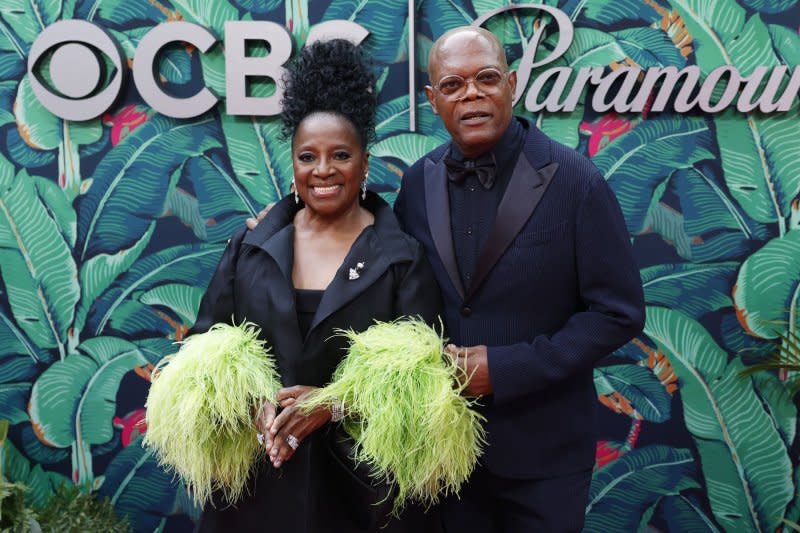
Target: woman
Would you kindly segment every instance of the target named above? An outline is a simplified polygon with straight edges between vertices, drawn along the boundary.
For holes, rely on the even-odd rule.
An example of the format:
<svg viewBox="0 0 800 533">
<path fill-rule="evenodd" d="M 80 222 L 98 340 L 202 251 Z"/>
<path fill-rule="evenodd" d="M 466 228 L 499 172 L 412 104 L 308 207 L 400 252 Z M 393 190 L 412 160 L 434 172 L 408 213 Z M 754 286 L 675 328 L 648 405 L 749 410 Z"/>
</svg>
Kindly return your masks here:
<svg viewBox="0 0 800 533">
<path fill-rule="evenodd" d="M 271 462 L 260 465 L 247 497 L 232 507 L 207 508 L 200 526 L 201 531 L 362 531 L 345 499 L 344 488 L 336 484 L 338 466 L 330 453 L 327 433 L 339 414 L 324 408 L 303 416 L 295 403 L 310 391 L 327 383 L 347 350 L 343 338 L 334 335 L 338 329 L 365 330 L 376 320 L 387 321 L 401 316 L 418 315 L 431 322 L 440 310 L 439 289 L 416 241 L 402 233 L 390 208 L 379 196 L 366 190 L 368 167 L 367 144 L 374 135 L 375 79 L 361 50 L 347 41 L 337 40 L 310 45 L 289 68 L 283 104 L 284 131 L 291 136 L 294 194 L 278 202 L 255 230 L 237 232 L 230 241 L 201 304 L 194 331 L 205 331 L 216 322 L 256 322 L 274 352 L 284 388 L 278 394 L 279 407 L 266 403 L 257 419 Z M 424 519 L 418 510 L 412 510 L 399 521 L 390 522 L 388 530 L 419 531 Z"/>
</svg>

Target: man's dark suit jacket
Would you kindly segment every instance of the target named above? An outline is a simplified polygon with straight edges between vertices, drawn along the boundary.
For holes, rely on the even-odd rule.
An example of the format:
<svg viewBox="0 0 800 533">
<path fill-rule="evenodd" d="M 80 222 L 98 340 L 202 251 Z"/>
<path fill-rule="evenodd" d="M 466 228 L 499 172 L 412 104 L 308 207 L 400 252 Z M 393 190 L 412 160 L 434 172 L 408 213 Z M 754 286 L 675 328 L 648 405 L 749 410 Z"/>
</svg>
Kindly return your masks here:
<svg viewBox="0 0 800 533">
<path fill-rule="evenodd" d="M 404 229 L 423 245 L 443 294 L 446 333 L 453 343 L 460 346 L 487 345 L 490 377 L 494 394 L 483 399 L 489 443 L 481 463 L 499 476 L 521 479 L 557 476 L 591 468 L 594 461 L 594 432 L 596 400 L 592 365 L 642 331 L 644 320 L 643 293 L 626 226 L 616 198 L 595 166 L 580 154 L 550 139 L 522 118 L 527 135 L 469 287 L 462 287 L 454 252 L 444 156 L 449 152 L 450 142 L 436 148 L 407 170 L 394 208 Z"/>
</svg>

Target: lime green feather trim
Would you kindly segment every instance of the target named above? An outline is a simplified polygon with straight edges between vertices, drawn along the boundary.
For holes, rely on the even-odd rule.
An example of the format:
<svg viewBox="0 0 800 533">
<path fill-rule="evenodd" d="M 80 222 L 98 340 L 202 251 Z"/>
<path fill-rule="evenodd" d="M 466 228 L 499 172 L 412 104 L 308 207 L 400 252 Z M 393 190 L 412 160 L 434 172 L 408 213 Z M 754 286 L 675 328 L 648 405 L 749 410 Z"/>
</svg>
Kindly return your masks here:
<svg viewBox="0 0 800 533">
<path fill-rule="evenodd" d="M 340 402 L 346 407 L 345 428 L 356 442 L 354 460 L 370 465 L 376 478 L 396 485 L 395 515 L 411 500 L 427 506 L 435 505 L 442 496 L 457 493 L 474 468 L 485 442 L 481 416 L 471 408 L 474 402 L 461 396 L 463 372 L 443 351 L 444 339 L 432 328 L 419 319 L 403 319 L 388 323 L 377 323 L 363 332 L 343 331 L 350 343 L 348 356 L 337 367 L 331 383 L 315 392 L 303 405 L 305 410 Z"/>
<path fill-rule="evenodd" d="M 273 400 L 281 385 L 274 360 L 258 337 L 261 331 L 250 322 L 236 326 L 216 323 L 208 332 L 190 336 L 175 354 L 164 358 L 156 368 L 146 404 L 147 431 L 143 443 L 153 449 L 161 464 L 183 479 L 197 503 L 202 505 L 209 501 L 213 490 L 220 490 L 227 503 L 233 503 L 242 495 L 248 476 L 263 452 L 256 438 L 255 413 L 265 399 Z"/>
</svg>

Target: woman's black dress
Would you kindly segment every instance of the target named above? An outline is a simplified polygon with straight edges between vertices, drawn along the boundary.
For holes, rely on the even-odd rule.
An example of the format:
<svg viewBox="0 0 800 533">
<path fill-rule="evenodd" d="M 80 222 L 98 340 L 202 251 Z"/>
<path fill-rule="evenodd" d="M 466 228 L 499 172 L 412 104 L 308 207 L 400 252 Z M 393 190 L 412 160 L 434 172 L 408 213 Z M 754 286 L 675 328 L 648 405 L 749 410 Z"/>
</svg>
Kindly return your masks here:
<svg viewBox="0 0 800 533">
<path fill-rule="evenodd" d="M 283 385 L 324 386 L 346 353 L 346 340 L 332 336 L 337 329 L 364 330 L 376 320 L 384 321 L 415 314 L 432 323 L 440 309 L 439 291 L 418 244 L 400 231 L 390 207 L 376 195 L 369 193 L 363 205 L 375 215 L 375 224 L 365 229 L 355 242 L 326 291 L 295 290 L 291 282 L 293 255 L 293 218 L 297 208 L 290 197 L 278 202 L 255 230 L 237 233 L 231 240 L 203 299 L 193 333 L 205 331 L 214 323 L 251 321 L 262 328 L 262 336 L 272 348 Z M 281 533 L 360 532 L 349 513 L 342 488 L 333 481 L 341 475 L 330 455 L 326 426 L 306 437 L 289 461 L 276 470 L 267 460 L 262 462 L 248 484 L 249 492 L 231 507 L 218 503 L 206 508 L 198 528 L 203 532 L 277 532 Z M 415 532 L 427 530 L 437 521 L 431 512 L 427 516 L 412 506 L 399 520 L 392 520 L 381 532 Z M 363 265 L 355 278 L 349 272 L 359 264 Z"/>
</svg>

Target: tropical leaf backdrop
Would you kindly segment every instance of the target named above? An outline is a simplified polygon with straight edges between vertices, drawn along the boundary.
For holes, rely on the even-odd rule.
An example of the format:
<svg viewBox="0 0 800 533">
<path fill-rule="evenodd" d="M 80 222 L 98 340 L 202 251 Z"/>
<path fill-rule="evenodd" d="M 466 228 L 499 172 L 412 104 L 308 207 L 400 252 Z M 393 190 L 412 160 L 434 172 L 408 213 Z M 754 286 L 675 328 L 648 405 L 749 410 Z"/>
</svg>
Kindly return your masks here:
<svg viewBox="0 0 800 533">
<path fill-rule="evenodd" d="M 187 20 L 222 33 L 225 20 L 271 20 L 286 26 L 299 48 L 316 23 L 338 19 L 355 21 L 372 32 L 364 44 L 380 65 L 380 104 L 370 186 L 392 202 L 404 168 L 448 137 L 422 94 L 429 46 L 446 30 L 467 23 L 510 0 L 416 0 L 417 129 L 409 131 L 407 2 L 396 0 L 3 0 L 0 4 L 0 414 L 13 424 L 3 459 L 8 478 L 28 484 L 31 501 L 43 503 L 61 483 L 76 483 L 110 499 L 138 531 L 187 531 L 199 516 L 182 486 L 158 468 L 150 452 L 139 446 L 151 369 L 186 333 L 227 238 L 264 205 L 287 194 L 292 168 L 287 143 L 279 138 L 277 120 L 227 116 L 222 103 L 202 117 L 180 121 L 161 116 L 145 105 L 130 82 L 121 100 L 101 118 L 79 124 L 54 117 L 34 98 L 25 65 L 32 42 L 45 27 L 61 19 L 87 19 L 107 28 L 120 43 L 131 66 L 136 45 L 149 28 L 166 21 Z M 647 329 L 595 371 L 598 400 L 604 407 L 585 531 L 689 531 L 772 532 L 785 528 L 781 519 L 800 520 L 796 403 L 784 391 L 783 382 L 797 376 L 758 374 L 742 379 L 740 371 L 760 360 L 765 347 L 800 328 L 800 123 L 797 104 L 786 114 L 744 114 L 732 109 L 712 115 L 659 113 L 624 115 L 593 112 L 586 94 L 574 113 L 530 114 L 519 104 L 517 109 L 550 135 L 592 158 L 617 194 L 631 234 L 648 305 Z M 795 0 L 545 0 L 566 12 L 576 25 L 575 41 L 557 65 L 573 67 L 698 66 L 704 76 L 717 67 L 731 64 L 746 77 L 757 66 L 798 65 L 800 8 Z M 224 57 L 221 45 L 205 56 L 179 45 L 162 54 L 157 70 L 167 91 L 188 95 L 204 84 L 224 94 Z M 538 11 L 518 11 L 493 18 L 487 27 L 502 39 L 513 66 L 518 63 L 534 31 L 550 19 Z M 557 38 L 548 25 L 538 55 L 547 54 Z M 272 81 L 256 80 L 252 93 L 270 94 Z"/>
</svg>

